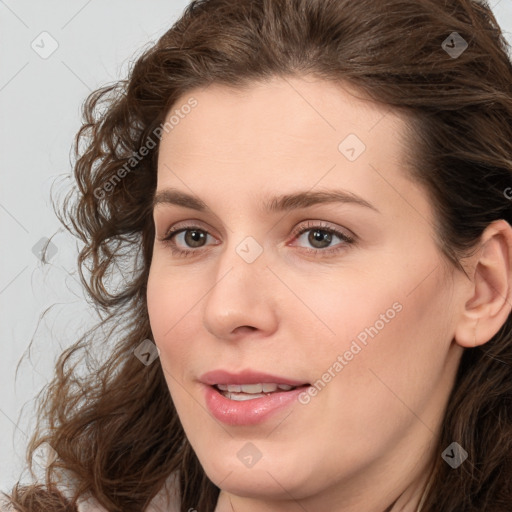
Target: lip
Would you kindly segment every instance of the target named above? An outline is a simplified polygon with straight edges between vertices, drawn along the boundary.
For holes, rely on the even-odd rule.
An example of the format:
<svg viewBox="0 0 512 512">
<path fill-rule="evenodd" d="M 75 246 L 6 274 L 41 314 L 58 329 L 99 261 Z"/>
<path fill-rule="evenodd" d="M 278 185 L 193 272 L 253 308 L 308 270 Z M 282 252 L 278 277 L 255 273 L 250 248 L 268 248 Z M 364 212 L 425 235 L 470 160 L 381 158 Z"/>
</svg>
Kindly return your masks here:
<svg viewBox="0 0 512 512">
<path fill-rule="evenodd" d="M 269 417 L 296 402 L 299 394 L 310 385 L 303 382 L 265 373 L 248 370 L 236 374 L 223 370 L 214 370 L 202 375 L 199 379 L 203 385 L 206 406 L 215 418 L 228 425 L 235 426 L 249 426 L 264 422 Z M 223 396 L 214 386 L 218 384 L 254 384 L 257 383 L 265 383 L 286 384 L 297 388 L 289 391 L 274 392 L 263 397 L 242 401 L 234 401 Z"/>
<path fill-rule="evenodd" d="M 245 370 L 241 372 L 235 373 L 220 369 L 208 372 L 202 375 L 199 379 L 202 383 L 211 386 L 219 384 L 248 384 L 265 383 L 286 384 L 293 387 L 302 386 L 307 383 L 303 381 L 291 380 L 291 379 L 266 373 L 250 370 Z"/>
</svg>

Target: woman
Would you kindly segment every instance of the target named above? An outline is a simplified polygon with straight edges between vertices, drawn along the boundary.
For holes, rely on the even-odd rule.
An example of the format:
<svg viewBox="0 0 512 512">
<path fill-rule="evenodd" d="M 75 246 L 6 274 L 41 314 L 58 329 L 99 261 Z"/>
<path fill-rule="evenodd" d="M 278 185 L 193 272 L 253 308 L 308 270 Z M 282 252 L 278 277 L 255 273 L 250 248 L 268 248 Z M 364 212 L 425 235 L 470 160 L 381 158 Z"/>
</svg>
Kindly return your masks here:
<svg viewBox="0 0 512 512">
<path fill-rule="evenodd" d="M 100 328 L 63 355 L 45 401 L 41 427 L 32 440 L 32 450 L 45 441 L 55 450 L 45 487 L 14 488 L 10 500 L 17 511 L 86 510 L 85 498 L 93 510 L 133 512 L 142 510 L 227 511 L 299 510 L 353 512 L 510 511 L 512 504 L 512 342 L 511 338 L 512 224 L 512 70 L 505 41 L 488 6 L 473 0 L 271 0 L 253 1 L 208 0 L 192 3 L 178 22 L 136 62 L 128 81 L 94 92 L 85 106 L 85 123 L 77 138 L 77 198 L 66 203 L 64 220 L 85 243 L 79 259 L 94 303 L 108 315 Z M 71 363 L 80 355 L 87 359 L 95 342 L 109 349 L 103 365 L 78 378 Z"/>
</svg>

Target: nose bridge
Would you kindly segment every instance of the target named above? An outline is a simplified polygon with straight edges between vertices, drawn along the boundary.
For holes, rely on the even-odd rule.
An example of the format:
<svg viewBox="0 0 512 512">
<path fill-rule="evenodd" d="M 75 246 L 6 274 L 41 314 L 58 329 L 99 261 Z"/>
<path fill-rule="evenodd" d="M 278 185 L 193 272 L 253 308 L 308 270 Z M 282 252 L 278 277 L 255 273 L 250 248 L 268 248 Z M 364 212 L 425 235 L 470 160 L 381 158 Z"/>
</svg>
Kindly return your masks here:
<svg viewBox="0 0 512 512">
<path fill-rule="evenodd" d="M 237 327 L 248 326 L 264 330 L 271 329 L 274 321 L 274 306 L 272 296 L 272 288 L 268 278 L 272 275 L 266 267 L 267 261 L 263 247 L 253 236 L 245 236 L 239 243 L 228 242 L 226 248 L 218 258 L 218 262 L 211 289 L 205 298 L 204 315 L 204 323 L 206 328 L 217 337 L 225 337 L 230 335 Z"/>
<path fill-rule="evenodd" d="M 252 236 L 245 236 L 238 242 L 234 240 L 227 241 L 225 249 L 219 257 L 219 261 L 216 278 L 217 283 L 224 275 L 226 279 L 231 280 L 231 286 L 236 285 L 235 280 L 240 286 L 244 287 L 256 285 L 258 281 L 265 280 L 267 257 L 262 245 Z M 231 234 L 233 240 L 236 237 Z"/>
</svg>

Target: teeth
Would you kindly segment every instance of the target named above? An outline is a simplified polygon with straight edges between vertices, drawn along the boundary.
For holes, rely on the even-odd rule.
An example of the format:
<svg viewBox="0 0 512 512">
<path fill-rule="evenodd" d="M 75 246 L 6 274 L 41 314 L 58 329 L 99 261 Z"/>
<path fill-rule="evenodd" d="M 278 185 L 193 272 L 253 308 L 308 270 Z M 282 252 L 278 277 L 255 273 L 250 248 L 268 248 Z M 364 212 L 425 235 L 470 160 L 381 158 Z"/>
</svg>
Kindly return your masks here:
<svg viewBox="0 0 512 512">
<path fill-rule="evenodd" d="M 216 386 L 226 398 L 239 401 L 245 400 L 249 400 L 266 396 L 264 393 L 269 394 L 278 391 L 290 391 L 295 387 L 285 384 L 267 383 L 258 383 L 254 384 L 217 384 Z"/>
<path fill-rule="evenodd" d="M 240 393 L 236 393 L 226 392 L 228 393 L 223 393 L 225 397 L 231 400 L 238 401 L 244 401 L 264 397 L 267 395 L 263 394 L 256 394 Z"/>
<path fill-rule="evenodd" d="M 263 389 L 263 385 L 258 383 L 257 384 L 253 384 L 241 385 L 241 392 L 246 393 L 252 394 L 255 393 L 261 393 Z"/>
</svg>

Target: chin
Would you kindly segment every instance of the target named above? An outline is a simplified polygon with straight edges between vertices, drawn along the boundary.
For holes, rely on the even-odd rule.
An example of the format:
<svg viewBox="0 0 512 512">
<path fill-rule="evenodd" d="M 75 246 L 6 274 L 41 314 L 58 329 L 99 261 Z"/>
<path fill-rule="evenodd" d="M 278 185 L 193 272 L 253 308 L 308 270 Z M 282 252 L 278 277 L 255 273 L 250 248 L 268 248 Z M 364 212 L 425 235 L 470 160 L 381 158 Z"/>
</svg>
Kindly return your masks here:
<svg viewBox="0 0 512 512">
<path fill-rule="evenodd" d="M 241 497 L 247 498 L 260 499 L 264 498 L 269 499 L 284 499 L 291 494 L 295 496 L 295 492 L 296 486 L 285 479 L 281 478 L 273 479 L 274 472 L 261 469 L 259 470 L 254 469 L 252 470 L 239 470 L 230 474 L 226 477 L 226 473 L 222 473 L 207 474 L 210 479 L 222 490 Z"/>
<path fill-rule="evenodd" d="M 246 498 L 289 499 L 290 494 L 296 497 L 302 497 L 307 490 L 306 486 L 309 479 L 308 475 L 299 473 L 300 467 L 309 466 L 302 463 L 284 463 L 277 454 L 275 462 L 271 458 L 263 456 L 251 467 L 246 467 L 236 456 L 233 458 L 230 451 L 226 450 L 223 455 L 219 454 L 217 458 L 213 457 L 211 453 L 206 456 L 199 457 L 201 464 L 209 479 L 222 490 Z"/>
</svg>

